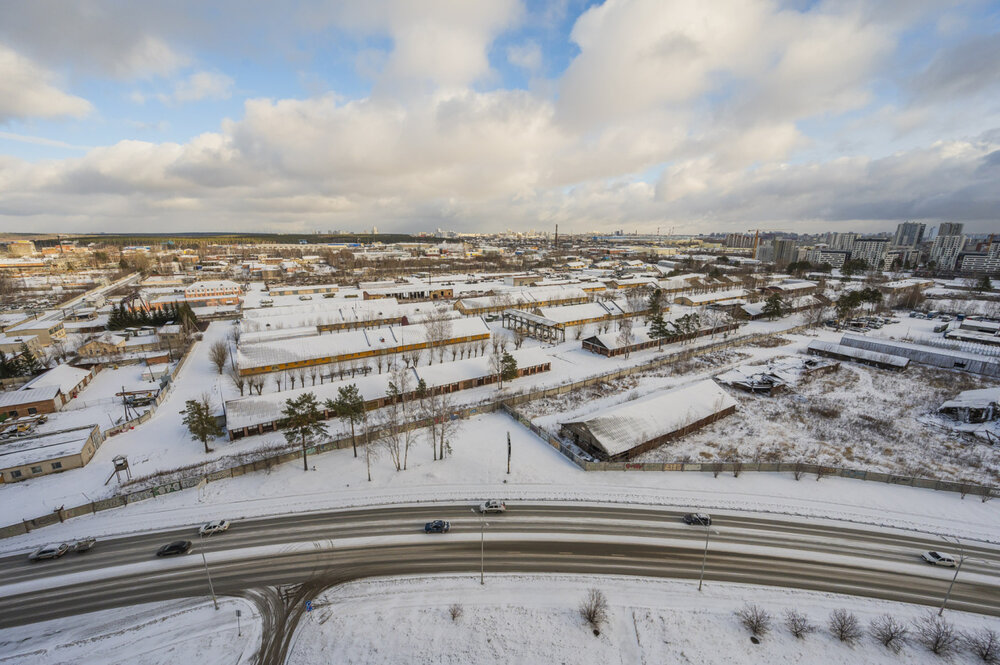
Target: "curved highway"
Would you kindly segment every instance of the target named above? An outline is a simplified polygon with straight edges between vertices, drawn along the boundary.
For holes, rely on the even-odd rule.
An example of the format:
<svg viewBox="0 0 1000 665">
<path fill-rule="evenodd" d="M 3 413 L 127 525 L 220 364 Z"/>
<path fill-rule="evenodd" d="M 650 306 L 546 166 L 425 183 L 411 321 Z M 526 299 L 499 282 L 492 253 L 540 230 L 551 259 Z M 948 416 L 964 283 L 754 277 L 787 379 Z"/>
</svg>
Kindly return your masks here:
<svg viewBox="0 0 1000 665">
<path fill-rule="evenodd" d="M 217 594 L 238 594 L 269 585 L 315 581 L 334 583 L 374 576 L 480 571 L 480 516 L 471 514 L 471 504 L 451 504 L 381 507 L 235 521 L 227 533 L 199 540 L 196 526 L 101 540 L 90 553 L 70 553 L 58 560 L 30 563 L 23 553 L 0 558 L 0 628 L 113 607 L 209 594 L 200 552 L 206 552 Z M 705 579 L 809 589 L 931 605 L 940 604 L 954 571 L 923 565 L 918 553 L 929 548 L 955 552 L 955 546 L 923 535 L 846 526 L 835 522 L 780 519 L 730 513 L 714 515 Z M 486 572 L 558 572 L 698 578 L 706 534 L 704 527 L 683 525 L 681 511 L 617 505 L 520 503 L 509 505 L 507 514 L 486 516 Z M 1000 547 L 966 542 L 967 557 L 948 607 L 1000 616 Z M 195 541 L 190 554 L 159 560 L 153 555 L 160 545 L 180 538 Z M 450 519 L 453 528 L 449 534 L 423 534 L 423 523 L 432 519 Z"/>
</svg>

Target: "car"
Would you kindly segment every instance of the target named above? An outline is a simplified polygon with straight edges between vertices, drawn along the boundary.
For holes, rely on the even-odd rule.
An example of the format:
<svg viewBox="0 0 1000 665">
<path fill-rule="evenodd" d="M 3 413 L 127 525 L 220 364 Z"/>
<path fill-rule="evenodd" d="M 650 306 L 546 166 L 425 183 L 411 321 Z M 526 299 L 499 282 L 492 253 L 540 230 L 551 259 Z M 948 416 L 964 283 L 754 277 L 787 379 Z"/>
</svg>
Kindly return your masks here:
<svg viewBox="0 0 1000 665">
<path fill-rule="evenodd" d="M 424 529 L 424 533 L 447 533 L 450 529 L 450 524 L 448 521 L 440 520 L 435 520 L 425 524 Z"/>
<path fill-rule="evenodd" d="M 66 554 L 70 549 L 70 545 L 65 543 L 58 544 L 49 544 L 41 547 L 29 554 L 29 560 L 33 561 L 37 561 L 49 559 L 56 559 Z"/>
<path fill-rule="evenodd" d="M 92 537 L 86 538 L 76 541 L 72 547 L 75 552 L 80 553 L 88 551 L 93 548 L 96 543 L 96 539 Z"/>
<path fill-rule="evenodd" d="M 192 544 L 191 541 L 185 541 L 175 541 L 163 546 L 156 551 L 156 556 L 160 557 L 165 556 L 169 556 L 187 553 L 190 549 Z"/>
<path fill-rule="evenodd" d="M 948 554 L 934 551 L 928 551 L 921 554 L 922 559 L 929 564 L 944 567 L 956 567 L 957 565 L 955 558 Z"/>
<path fill-rule="evenodd" d="M 218 533 L 222 533 L 228 530 L 230 523 L 226 520 L 215 520 L 202 525 L 199 530 L 199 535 L 205 536 L 206 535 L 212 535 Z"/>
<path fill-rule="evenodd" d="M 689 513 L 682 518 L 685 524 L 692 525 L 711 526 L 712 520 L 710 515 L 702 513 Z"/>
<path fill-rule="evenodd" d="M 487 500 L 479 505 L 479 512 L 484 513 L 503 513 L 506 509 L 505 503 L 496 499 L 492 500 Z"/>
</svg>

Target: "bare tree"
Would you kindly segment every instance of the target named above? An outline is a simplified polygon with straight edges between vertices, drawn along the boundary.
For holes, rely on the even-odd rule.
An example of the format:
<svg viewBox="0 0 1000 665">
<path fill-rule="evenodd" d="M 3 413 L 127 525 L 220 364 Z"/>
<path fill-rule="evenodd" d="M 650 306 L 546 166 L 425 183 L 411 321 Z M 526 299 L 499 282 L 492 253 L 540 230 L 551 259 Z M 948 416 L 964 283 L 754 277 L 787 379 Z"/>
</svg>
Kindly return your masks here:
<svg viewBox="0 0 1000 665">
<path fill-rule="evenodd" d="M 219 375 L 221 375 L 229 359 L 229 346 L 224 340 L 218 340 L 211 345 L 209 351 L 209 356 L 212 363 L 216 368 Z"/>
<path fill-rule="evenodd" d="M 311 381 L 311 386 L 315 386 L 317 377 L 318 373 L 319 375 L 318 368 L 314 365 L 310 366 L 308 371 Z"/>
<path fill-rule="evenodd" d="M 419 364 L 422 358 L 423 354 L 423 349 L 413 349 L 406 353 L 408 362 L 412 367 L 416 368 Z"/>
<path fill-rule="evenodd" d="M 793 471 L 794 480 L 799 481 L 805 472 L 805 464 L 801 460 L 797 460 L 794 464 Z"/>
<path fill-rule="evenodd" d="M 862 631 L 860 623 L 856 615 L 844 609 L 837 609 L 832 612 L 829 619 L 829 629 L 831 633 L 841 641 L 851 645 L 855 644 L 862 637 Z"/>
<path fill-rule="evenodd" d="M 244 396 L 244 391 L 248 381 L 246 377 L 242 376 L 237 368 L 233 366 L 229 366 L 227 369 L 227 375 L 234 387 L 239 390 L 241 397 Z"/>
<path fill-rule="evenodd" d="M 438 442 L 438 458 L 443 460 L 445 456 L 451 454 L 451 440 L 457 435 L 463 424 L 460 418 L 454 417 L 453 413 L 455 406 L 452 397 L 448 394 L 444 394 L 438 395 L 438 401 L 436 406 L 438 417 L 440 421 L 437 428 L 439 437 Z"/>
<path fill-rule="evenodd" d="M 599 634 L 601 626 L 608 621 L 608 603 L 606 598 L 600 590 L 592 587 L 579 607 L 579 611 L 582 617 L 592 628 L 595 634 Z"/>
<path fill-rule="evenodd" d="M 977 657 L 984 663 L 988 665 L 994 665 L 1000 662 L 1000 636 L 996 631 L 987 628 L 983 628 L 977 631 L 966 633 L 962 635 L 962 641 L 967 650 Z"/>
<path fill-rule="evenodd" d="M 770 631 L 771 625 L 771 617 L 769 613 L 758 605 L 749 602 L 736 612 L 737 617 L 743 626 L 749 630 L 755 636 L 762 637 Z"/>
<path fill-rule="evenodd" d="M 280 372 L 272 375 L 273 380 L 276 387 L 276 391 L 282 391 L 282 376 Z"/>
<path fill-rule="evenodd" d="M 522 327 L 516 327 L 512 332 L 513 340 L 515 349 L 520 349 L 527 337 L 527 333 L 525 331 Z"/>
<path fill-rule="evenodd" d="M 450 616 L 453 621 L 457 621 L 463 614 L 463 605 L 456 603 L 450 606 L 448 610 Z"/>
<path fill-rule="evenodd" d="M 619 321 L 619 330 L 617 339 L 618 343 L 624 347 L 624 356 L 627 360 L 630 354 L 630 348 L 634 341 L 633 326 L 633 321 L 629 318 L 624 318 Z"/>
<path fill-rule="evenodd" d="M 944 618 L 932 613 L 928 613 L 913 621 L 915 641 L 923 646 L 933 653 L 939 656 L 946 656 L 951 654 L 956 650 L 959 640 L 959 635 L 955 630 L 953 625 Z"/>
<path fill-rule="evenodd" d="M 815 631 L 815 627 L 808 619 L 805 615 L 795 610 L 788 610 L 785 614 L 785 625 L 794 637 L 801 639 L 807 634 Z"/>
<path fill-rule="evenodd" d="M 874 639 L 895 653 L 898 653 L 904 645 L 909 631 L 906 625 L 888 614 L 885 614 L 873 619 L 869 627 L 869 632 Z"/>
</svg>

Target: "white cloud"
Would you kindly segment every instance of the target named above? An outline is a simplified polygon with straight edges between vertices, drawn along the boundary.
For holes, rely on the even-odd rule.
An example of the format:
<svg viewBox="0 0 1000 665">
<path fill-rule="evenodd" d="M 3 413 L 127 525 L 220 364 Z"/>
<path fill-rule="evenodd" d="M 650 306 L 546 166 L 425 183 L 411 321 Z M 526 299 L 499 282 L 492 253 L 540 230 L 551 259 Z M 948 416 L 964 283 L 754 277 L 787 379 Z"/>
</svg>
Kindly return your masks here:
<svg viewBox="0 0 1000 665">
<path fill-rule="evenodd" d="M 507 60 L 513 65 L 529 71 L 534 72 L 540 69 L 542 64 L 542 52 L 538 43 L 529 41 L 524 43 L 510 46 L 506 52 Z"/>
<path fill-rule="evenodd" d="M 64 92 L 53 84 L 55 77 L 53 73 L 48 71 L 8 48 L 0 44 L 0 123 L 11 119 L 48 118 L 68 116 L 78 117 L 88 114 L 92 109 L 92 105 L 87 100 Z"/>
<path fill-rule="evenodd" d="M 223 100 L 231 97 L 234 80 L 228 76 L 218 72 L 198 71 L 177 84 L 172 95 L 172 100 L 179 103 L 197 101 L 205 99 L 218 100 Z"/>
</svg>

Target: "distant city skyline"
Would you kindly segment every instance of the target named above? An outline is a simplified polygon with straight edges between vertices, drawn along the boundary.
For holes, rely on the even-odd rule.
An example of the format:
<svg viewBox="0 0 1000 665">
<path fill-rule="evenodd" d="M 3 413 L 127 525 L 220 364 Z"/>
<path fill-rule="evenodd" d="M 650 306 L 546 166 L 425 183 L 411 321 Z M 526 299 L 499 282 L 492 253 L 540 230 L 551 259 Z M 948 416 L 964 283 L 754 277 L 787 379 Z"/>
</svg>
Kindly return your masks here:
<svg viewBox="0 0 1000 665">
<path fill-rule="evenodd" d="M 941 224 L 961 224 L 966 237 L 1000 230 L 1000 4 L 979 3 L 683 2 L 677 0 L 441 1 L 373 0 L 362 4 L 344 1 L 174 3 L 39 0 L 0 7 L 0 230 L 12 232 L 245 231 L 306 232 L 330 228 L 416 233 L 441 228 L 459 233 L 561 228 L 562 232 L 737 233 L 755 229 L 795 233 L 895 233 L 898 223 L 913 222 L 906 238 L 930 239 Z"/>
</svg>

